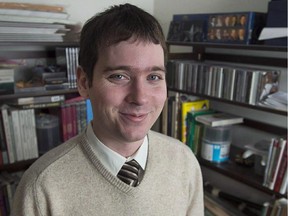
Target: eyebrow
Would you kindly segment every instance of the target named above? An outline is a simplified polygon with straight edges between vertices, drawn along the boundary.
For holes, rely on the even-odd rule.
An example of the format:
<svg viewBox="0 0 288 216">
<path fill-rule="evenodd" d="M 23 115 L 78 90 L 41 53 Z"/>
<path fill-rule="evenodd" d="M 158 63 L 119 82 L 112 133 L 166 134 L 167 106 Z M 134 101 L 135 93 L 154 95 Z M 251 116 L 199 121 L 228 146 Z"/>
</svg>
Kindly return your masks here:
<svg viewBox="0 0 288 216">
<path fill-rule="evenodd" d="M 104 72 L 113 71 L 119 70 L 132 71 L 139 71 L 139 69 L 133 67 L 122 65 L 124 66 L 119 65 L 121 66 L 114 66 L 116 67 L 109 66 L 104 69 Z M 153 67 L 148 67 L 143 70 L 146 71 L 150 71 L 148 72 L 158 71 L 162 71 L 166 73 L 166 71 L 165 67 L 157 66 L 151 66 Z"/>
</svg>

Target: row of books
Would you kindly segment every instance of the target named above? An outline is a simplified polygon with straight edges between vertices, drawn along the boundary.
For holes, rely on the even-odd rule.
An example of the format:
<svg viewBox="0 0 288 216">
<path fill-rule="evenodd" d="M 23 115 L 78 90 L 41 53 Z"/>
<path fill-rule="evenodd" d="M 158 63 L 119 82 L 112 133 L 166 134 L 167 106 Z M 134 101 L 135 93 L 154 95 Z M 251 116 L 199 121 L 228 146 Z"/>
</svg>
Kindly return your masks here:
<svg viewBox="0 0 288 216">
<path fill-rule="evenodd" d="M 205 99 L 196 99 L 185 94 L 177 93 L 175 95 L 169 96 L 167 100 L 164 108 L 162 114 L 162 133 L 180 140 L 184 143 L 188 145 L 196 156 L 200 153 L 202 134 L 204 125 L 211 127 L 225 126 L 229 125 L 238 124 L 243 122 L 243 118 L 241 117 L 226 113 L 217 112 L 214 110 L 210 109 L 210 105 L 209 100 Z"/>
<path fill-rule="evenodd" d="M 0 41 L 9 41 L 46 42 L 60 42 L 64 41 L 67 34 L 72 34 L 74 28 L 75 30 L 75 22 L 70 19 L 70 15 L 64 11 L 64 7 L 55 6 L 51 5 L 32 4 L 20 3 L 9 3 L 3 4 L 3 2 L 0 6 Z"/>
<path fill-rule="evenodd" d="M 93 117 L 90 102 L 79 96 L 71 99 L 65 99 L 64 95 L 55 95 L 53 96 L 47 96 L 23 98 L 18 99 L 12 103 L 2 105 L 0 119 L 0 140 L 1 144 L 0 165 L 13 163 L 19 161 L 40 157 L 38 155 L 46 152 L 42 149 L 48 150 L 78 134 L 86 128 L 87 124 Z M 47 112 L 57 118 L 58 118 L 57 124 L 51 121 L 45 124 L 51 124 L 44 127 L 42 126 L 40 118 L 42 114 L 47 114 Z M 51 139 L 45 141 L 45 133 L 55 133 Z M 50 145 L 49 141 L 55 142 Z M 48 146 L 43 146 L 45 142 Z"/>
<path fill-rule="evenodd" d="M 194 110 L 200 110 L 205 109 L 203 110 L 209 109 L 209 101 L 207 100 L 195 100 L 195 98 L 191 96 L 185 94 L 177 93 L 173 94 L 175 95 L 171 95 L 167 97 L 166 103 L 162 112 L 162 133 L 180 140 L 185 143 L 186 141 L 186 117 L 188 112 Z"/>
<path fill-rule="evenodd" d="M 75 88 L 77 87 L 76 78 L 76 73 L 78 65 L 78 59 L 79 51 L 79 47 L 57 47 L 56 50 L 56 64 L 63 70 L 61 71 L 66 71 L 68 80 L 68 84 L 69 88 Z"/>
<path fill-rule="evenodd" d="M 192 93 L 200 94 L 223 99 L 255 105 L 257 104 L 270 94 L 278 91 L 278 86 L 280 71 L 276 70 L 269 70 L 258 68 L 235 67 L 235 66 L 228 64 L 220 64 L 209 62 L 200 62 L 185 60 L 170 60 L 167 65 L 167 84 L 169 88 L 186 91 Z"/>
<path fill-rule="evenodd" d="M 60 120 L 62 128 L 61 127 L 62 135 L 62 140 L 65 141 L 75 136 L 84 130 L 89 122 L 92 118 L 92 113 L 91 106 L 89 101 L 84 99 L 81 97 L 78 97 L 74 98 L 65 100 L 62 104 L 60 108 L 61 110 Z"/>
<path fill-rule="evenodd" d="M 285 138 L 272 138 L 272 139 L 269 146 L 268 153 L 267 161 L 266 165 L 264 178 L 263 185 L 269 188 L 270 189 L 282 194 L 286 194 L 287 192 L 287 180 L 288 182 L 287 173 L 287 139 Z"/>
<path fill-rule="evenodd" d="M 3 164 L 13 163 L 17 161 L 26 160 L 39 157 L 37 140 L 35 118 L 35 114 L 34 109 L 29 109 L 21 110 L 10 107 L 7 105 L 3 105 L 1 108 L 0 130 L 1 146 L 0 163 Z"/>
</svg>

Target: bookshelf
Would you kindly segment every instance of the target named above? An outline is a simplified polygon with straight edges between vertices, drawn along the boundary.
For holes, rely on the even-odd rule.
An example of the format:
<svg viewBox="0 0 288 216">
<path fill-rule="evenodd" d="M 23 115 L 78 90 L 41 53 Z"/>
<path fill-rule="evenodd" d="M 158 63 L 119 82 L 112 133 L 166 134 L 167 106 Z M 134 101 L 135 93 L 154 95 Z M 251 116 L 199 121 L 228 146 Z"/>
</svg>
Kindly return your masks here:
<svg viewBox="0 0 288 216">
<path fill-rule="evenodd" d="M 23 60 L 29 62 L 29 67 L 33 67 L 33 64 L 52 64 L 56 64 L 56 48 L 78 47 L 78 42 L 20 42 L 0 42 L 0 55 L 1 59 Z M 67 88 L 69 89 L 64 89 L 45 91 L 32 91 L 28 92 L 0 94 L 0 106 L 9 102 L 10 101 L 14 101 L 19 98 L 32 97 L 46 96 L 61 95 L 65 95 L 66 99 L 74 98 L 79 96 L 78 92 L 76 88 Z M 22 161 L 15 161 L 14 163 L 2 164 L 0 166 L 0 172 L 13 172 L 22 171 L 28 168 L 37 158 L 33 158 L 31 159 L 26 159 Z M 16 66 L 21 69 L 22 65 Z M 60 109 L 60 107 L 56 107 L 56 109 Z"/>
<path fill-rule="evenodd" d="M 222 44 L 198 42 L 194 43 L 172 42 L 167 42 L 168 50 L 168 60 L 192 60 L 200 63 L 207 61 L 238 64 L 252 66 L 266 67 L 274 68 L 272 67 L 280 68 L 283 75 L 287 78 L 287 70 L 287 47 L 260 45 L 248 45 Z M 283 119 L 287 122 L 287 111 L 255 105 L 237 101 L 230 100 L 201 93 L 198 93 L 173 87 L 168 87 L 168 92 L 181 93 L 194 96 L 199 98 L 206 99 L 216 103 L 225 105 L 222 109 L 220 104 L 217 108 L 218 111 L 225 111 L 226 107 L 227 106 L 237 107 L 237 110 L 253 110 L 253 113 L 256 113 L 256 117 L 251 119 L 246 116 L 245 117 L 243 125 L 251 129 L 255 128 L 262 131 L 275 134 L 280 136 L 287 133 L 287 123 L 284 127 L 282 122 L 279 127 L 274 124 L 270 124 L 269 120 L 263 123 L 262 119 L 257 120 L 257 114 L 277 116 L 279 119 Z M 228 162 L 220 163 L 214 163 L 204 160 L 199 156 L 198 158 L 201 166 L 212 170 L 265 193 L 273 197 L 287 197 L 287 196 L 273 191 L 263 186 L 263 178 L 260 176 L 255 174 L 253 168 L 242 167 L 234 162 L 235 150 L 241 150 L 237 146 L 230 149 L 230 159 Z M 242 115 L 241 111 L 238 115 Z M 242 151 L 244 149 L 244 142 Z"/>
</svg>

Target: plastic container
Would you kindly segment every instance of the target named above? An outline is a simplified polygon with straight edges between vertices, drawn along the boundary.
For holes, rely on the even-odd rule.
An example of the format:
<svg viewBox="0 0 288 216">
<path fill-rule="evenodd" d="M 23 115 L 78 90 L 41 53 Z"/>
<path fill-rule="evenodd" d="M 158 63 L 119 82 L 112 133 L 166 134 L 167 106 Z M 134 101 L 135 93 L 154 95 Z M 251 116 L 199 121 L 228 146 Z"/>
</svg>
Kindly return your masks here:
<svg viewBox="0 0 288 216">
<path fill-rule="evenodd" d="M 229 159 L 229 155 L 231 142 L 231 126 L 212 127 L 208 126 L 204 126 L 202 141 L 201 152 L 201 157 L 204 159 L 209 161 L 218 163 L 226 161 Z"/>
<path fill-rule="evenodd" d="M 57 116 L 46 114 L 38 114 L 40 115 L 36 115 L 36 125 L 37 137 L 39 154 L 42 154 L 60 144 L 59 127 L 59 121 Z"/>
</svg>

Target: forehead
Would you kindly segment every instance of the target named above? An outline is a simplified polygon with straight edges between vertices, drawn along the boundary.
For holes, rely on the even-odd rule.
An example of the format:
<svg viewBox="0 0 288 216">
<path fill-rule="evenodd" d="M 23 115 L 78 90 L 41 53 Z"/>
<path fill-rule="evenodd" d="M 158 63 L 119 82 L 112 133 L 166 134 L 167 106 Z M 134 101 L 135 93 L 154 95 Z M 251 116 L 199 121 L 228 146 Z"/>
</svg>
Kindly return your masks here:
<svg viewBox="0 0 288 216">
<path fill-rule="evenodd" d="M 123 63 L 131 65 L 151 64 L 164 65 L 164 52 L 162 47 L 160 44 L 156 44 L 149 42 L 138 40 L 133 40 L 131 39 L 126 41 L 122 41 L 118 43 L 102 49 L 99 56 L 99 61 L 104 61 L 110 64 L 116 64 Z"/>
</svg>

